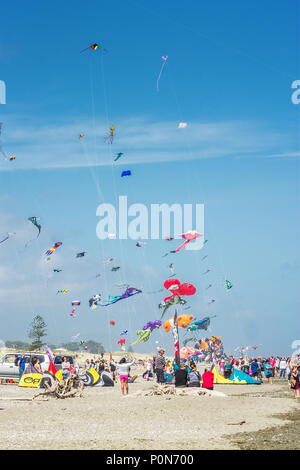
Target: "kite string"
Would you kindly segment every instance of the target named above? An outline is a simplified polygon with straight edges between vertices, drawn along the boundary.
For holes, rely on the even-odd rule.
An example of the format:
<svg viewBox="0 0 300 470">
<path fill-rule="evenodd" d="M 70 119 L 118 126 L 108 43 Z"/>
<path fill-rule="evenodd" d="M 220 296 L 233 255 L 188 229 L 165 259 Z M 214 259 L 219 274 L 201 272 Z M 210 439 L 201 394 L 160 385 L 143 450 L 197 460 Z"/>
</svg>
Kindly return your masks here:
<svg viewBox="0 0 300 470">
<path fill-rule="evenodd" d="M 157 92 L 159 92 L 159 84 L 162 73 L 167 59 L 163 59 L 163 62 L 160 70 L 159 75 L 157 79 Z"/>
</svg>

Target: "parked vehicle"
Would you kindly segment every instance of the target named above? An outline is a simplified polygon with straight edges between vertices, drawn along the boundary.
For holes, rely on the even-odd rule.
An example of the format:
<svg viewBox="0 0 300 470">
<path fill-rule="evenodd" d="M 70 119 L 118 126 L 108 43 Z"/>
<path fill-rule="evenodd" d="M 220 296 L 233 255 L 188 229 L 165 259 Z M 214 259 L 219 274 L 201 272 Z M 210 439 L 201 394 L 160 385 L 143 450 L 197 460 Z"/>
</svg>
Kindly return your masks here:
<svg viewBox="0 0 300 470">
<path fill-rule="evenodd" d="M 49 370 L 50 360 L 47 354 L 45 354 L 38 352 L 20 352 L 16 353 L 8 353 L 0 358 L 0 379 L 15 379 L 19 377 L 19 369 L 17 364 L 17 360 L 23 353 L 25 356 L 25 360 L 26 364 L 32 361 L 33 357 L 37 357 L 40 361 L 42 371 L 45 372 Z M 54 363 L 57 370 L 61 370 L 61 364 L 63 356 L 56 356 Z M 66 356 L 72 367 L 74 363 L 72 356 Z"/>
</svg>

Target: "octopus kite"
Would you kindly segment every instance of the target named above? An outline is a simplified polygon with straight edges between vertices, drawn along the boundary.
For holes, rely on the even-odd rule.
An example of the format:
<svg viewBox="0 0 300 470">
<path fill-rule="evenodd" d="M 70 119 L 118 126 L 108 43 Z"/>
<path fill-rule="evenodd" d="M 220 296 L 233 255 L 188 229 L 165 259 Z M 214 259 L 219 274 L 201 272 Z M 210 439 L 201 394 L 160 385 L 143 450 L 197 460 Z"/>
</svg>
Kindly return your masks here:
<svg viewBox="0 0 300 470">
<path fill-rule="evenodd" d="M 41 231 L 41 226 L 38 222 L 38 218 L 36 217 L 29 217 L 28 220 L 29 221 L 38 229 L 38 234 L 36 238 L 36 240 L 39 236 Z M 27 247 L 28 244 L 34 240 L 30 240 L 26 243 L 25 247 Z"/>
</svg>

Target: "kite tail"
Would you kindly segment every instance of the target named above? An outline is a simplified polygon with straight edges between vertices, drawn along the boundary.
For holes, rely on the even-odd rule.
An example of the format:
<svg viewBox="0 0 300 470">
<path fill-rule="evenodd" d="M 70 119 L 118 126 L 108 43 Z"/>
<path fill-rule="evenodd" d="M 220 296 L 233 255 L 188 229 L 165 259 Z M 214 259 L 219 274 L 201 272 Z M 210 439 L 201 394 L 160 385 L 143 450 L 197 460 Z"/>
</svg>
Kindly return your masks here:
<svg viewBox="0 0 300 470">
<path fill-rule="evenodd" d="M 164 61 L 160 70 L 159 77 L 158 75 L 157 82 L 157 92 L 159 92 L 159 83 L 163 70 L 163 69 L 165 65 L 166 61 Z"/>
<path fill-rule="evenodd" d="M 190 241 L 191 240 L 185 240 L 187 241 L 183 241 L 185 242 L 183 243 L 174 250 L 174 252 L 177 252 L 184 248 Z"/>
</svg>

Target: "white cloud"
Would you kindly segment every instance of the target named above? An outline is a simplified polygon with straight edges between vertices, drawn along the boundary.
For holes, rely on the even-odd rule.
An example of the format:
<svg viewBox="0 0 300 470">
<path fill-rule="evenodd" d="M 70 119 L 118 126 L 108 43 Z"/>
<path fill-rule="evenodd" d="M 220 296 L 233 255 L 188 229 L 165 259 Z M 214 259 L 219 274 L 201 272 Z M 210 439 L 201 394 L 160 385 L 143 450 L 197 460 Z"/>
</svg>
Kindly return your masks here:
<svg viewBox="0 0 300 470">
<path fill-rule="evenodd" d="M 3 146 L 7 154 L 15 154 L 17 159 L 13 162 L 1 161 L 0 170 L 23 169 L 29 169 L 36 168 L 41 169 L 104 166 L 113 165 L 113 153 L 121 151 L 125 154 L 118 163 L 134 164 L 155 163 L 165 161 L 189 160 L 205 158 L 255 156 L 284 156 L 285 148 L 293 145 L 293 137 L 270 130 L 263 124 L 249 121 L 207 122 L 191 122 L 184 132 L 179 131 L 177 122 L 163 122 L 155 121 L 145 117 L 135 117 L 115 121 L 116 129 L 115 139 L 113 145 L 104 143 L 104 136 L 107 131 L 107 127 L 101 123 L 105 120 L 100 120 L 96 128 L 92 121 L 85 118 L 75 118 L 71 121 L 45 125 L 14 117 L 8 118 L 3 129 Z M 85 138 L 79 141 L 78 136 L 81 132 L 85 134 Z M 299 152 L 293 152 L 289 155 L 299 156 Z"/>
</svg>

